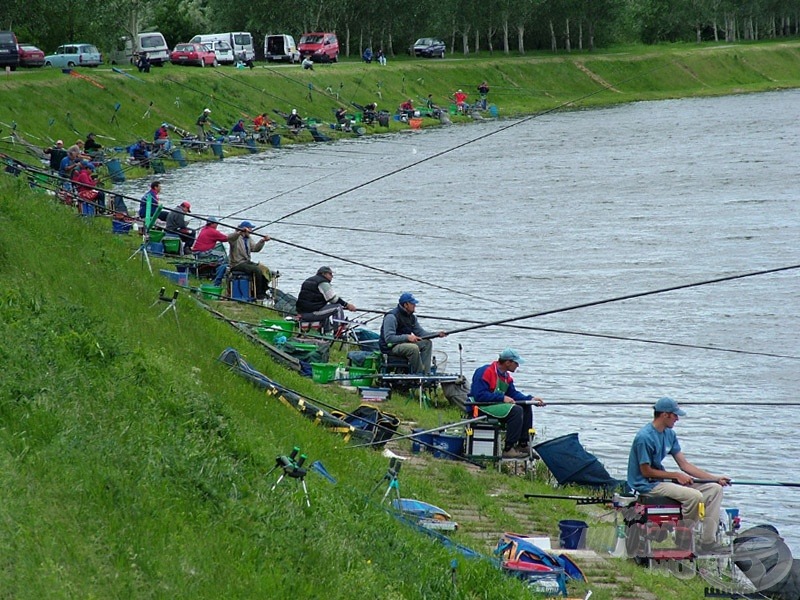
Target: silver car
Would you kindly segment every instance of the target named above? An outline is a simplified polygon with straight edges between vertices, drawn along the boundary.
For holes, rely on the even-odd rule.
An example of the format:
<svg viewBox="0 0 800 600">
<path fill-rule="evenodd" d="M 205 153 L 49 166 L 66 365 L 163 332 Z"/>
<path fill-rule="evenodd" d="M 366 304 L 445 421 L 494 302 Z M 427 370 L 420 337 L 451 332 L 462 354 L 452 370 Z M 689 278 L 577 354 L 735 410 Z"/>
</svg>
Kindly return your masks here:
<svg viewBox="0 0 800 600">
<path fill-rule="evenodd" d="M 96 67 L 102 64 L 102 55 L 94 45 L 82 43 L 60 45 L 55 53 L 50 55 L 45 56 L 45 66 L 49 66 L 61 68 L 68 68 L 80 66 Z"/>
</svg>

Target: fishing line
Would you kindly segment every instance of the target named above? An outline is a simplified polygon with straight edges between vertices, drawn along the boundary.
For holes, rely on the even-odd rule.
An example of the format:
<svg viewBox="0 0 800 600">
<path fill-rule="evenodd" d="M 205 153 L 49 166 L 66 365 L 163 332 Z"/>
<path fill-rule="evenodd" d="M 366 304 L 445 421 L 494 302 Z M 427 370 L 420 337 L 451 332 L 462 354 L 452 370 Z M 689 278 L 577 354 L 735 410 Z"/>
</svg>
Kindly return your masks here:
<svg viewBox="0 0 800 600">
<path fill-rule="evenodd" d="M 233 212 L 221 218 L 223 219 L 227 219 L 246 211 L 253 209 L 266 203 L 309 186 L 328 178 L 333 174 L 329 173 L 316 179 L 280 193 L 264 200 L 253 204 Z"/>
<path fill-rule="evenodd" d="M 644 338 L 607 334 L 603 334 L 562 329 L 511 324 L 503 324 L 499 326 L 518 329 L 590 337 L 623 341 L 629 341 L 677 347 L 761 356 L 776 358 L 783 358 L 795 360 L 800 360 L 800 356 L 789 355 L 767 352 L 750 351 L 738 349 L 723 348 L 721 347 L 655 340 Z M 481 321 L 421 314 L 418 317 L 427 319 L 465 323 L 481 324 Z"/>
<path fill-rule="evenodd" d="M 272 94 L 268 92 L 264 89 L 253 85 L 247 82 L 243 81 L 219 71 L 213 71 L 218 75 L 239 83 L 254 90 L 278 100 L 291 106 L 295 103 L 282 97 Z M 268 71 L 275 72 L 269 68 Z"/>
<path fill-rule="evenodd" d="M 469 326 L 448 331 L 448 335 L 499 325 L 525 319 L 567 312 L 583 308 L 613 303 L 631 299 L 655 295 L 673 291 L 681 290 L 724 282 L 793 270 L 800 268 L 799 264 L 721 277 L 702 281 L 672 286 L 643 292 L 639 292 L 605 299 L 587 302 L 570 306 L 531 313 L 524 315 Z"/>
<path fill-rule="evenodd" d="M 228 105 L 243 113 L 248 118 L 250 118 L 247 109 L 225 99 L 210 93 L 199 90 L 187 84 L 182 83 L 168 77 L 163 80 L 168 81 L 194 92 L 207 97 L 214 101 L 223 103 Z"/>
<path fill-rule="evenodd" d="M 299 249 L 330 258 L 365 268 L 371 270 L 428 286 L 475 299 L 505 306 L 511 306 L 504 302 L 484 296 L 474 295 L 464 291 L 433 283 L 392 271 L 373 266 L 357 261 L 310 248 L 284 240 L 270 236 L 271 240 Z"/>
<path fill-rule="evenodd" d="M 460 149 L 466 146 L 480 141 L 561 109 L 580 102 L 595 95 L 608 91 L 609 87 L 601 86 L 601 88 L 571 100 L 563 102 L 549 109 L 520 119 L 507 125 L 502 126 L 495 130 L 466 141 L 447 149 L 435 153 L 417 161 L 396 169 L 367 181 L 356 185 L 302 208 L 291 212 L 271 222 L 278 222 L 290 217 L 367 186 L 402 172 Z M 670 63 L 666 63 L 614 83 L 611 87 L 615 87 L 665 68 Z"/>
<path fill-rule="evenodd" d="M 405 232 L 386 231 L 371 229 L 357 228 L 340 226 L 324 225 L 308 223 L 301 223 L 283 221 L 279 224 L 283 225 L 329 229 L 350 231 L 374 234 L 405 236 L 411 236 L 417 238 L 440 239 L 450 239 L 444 236 L 427 235 L 423 234 L 417 234 Z"/>
<path fill-rule="evenodd" d="M 278 70 L 267 67 L 264 67 L 267 71 L 280 77 L 282 77 L 305 88 L 318 93 L 324 97 L 333 101 L 341 106 L 346 107 L 347 104 L 339 100 L 334 96 L 320 89 L 317 89 L 315 85 L 309 88 L 310 84 L 294 79 L 282 73 Z M 223 73 L 217 72 L 221 75 L 228 77 L 231 77 Z"/>
</svg>

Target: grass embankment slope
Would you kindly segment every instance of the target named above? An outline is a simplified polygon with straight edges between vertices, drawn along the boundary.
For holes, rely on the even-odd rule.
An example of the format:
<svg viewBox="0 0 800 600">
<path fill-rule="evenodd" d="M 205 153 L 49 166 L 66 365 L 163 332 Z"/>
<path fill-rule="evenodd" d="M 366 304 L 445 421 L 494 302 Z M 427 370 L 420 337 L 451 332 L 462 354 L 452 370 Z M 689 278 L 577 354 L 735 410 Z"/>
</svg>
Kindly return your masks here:
<svg viewBox="0 0 800 600">
<path fill-rule="evenodd" d="M 11 598 L 172 597 L 227 598 L 529 598 L 530 593 L 483 562 L 460 560 L 454 585 L 450 572 L 451 553 L 401 525 L 365 497 L 386 471 L 386 460 L 369 450 L 342 450 L 341 439 L 320 429 L 225 370 L 214 360 L 227 345 L 237 347 L 263 372 L 316 398 L 352 404 L 353 399 L 318 387 L 277 366 L 185 296 L 179 301 L 179 326 L 171 314 L 156 318 L 162 306 L 151 307 L 161 283 L 129 257 L 137 241 L 110 235 L 107 220 L 86 221 L 8 176 L 0 180 L 0 271 L 4 284 L 0 297 L 3 377 L 0 381 L 0 521 L 0 595 Z M 293 80 L 263 70 L 225 73 L 289 99 L 308 115 L 332 108 L 293 79 L 312 78 L 316 89 L 343 87 L 342 96 L 362 101 L 373 100 L 380 80 L 383 106 L 410 94 L 444 94 L 486 77 L 498 88 L 515 87 L 520 91 L 492 97 L 504 113 L 532 113 L 598 90 L 597 77 L 612 83 L 641 74 L 624 85 L 637 89 L 596 94 L 592 102 L 797 86 L 798 47 L 782 44 L 689 52 L 655 52 L 645 55 L 396 63 L 384 68 L 347 63 L 313 71 L 287 70 Z M 197 111 L 212 101 L 215 115 L 239 116 L 223 99 L 258 110 L 279 105 L 273 98 L 211 72 L 167 67 L 142 83 L 108 72 L 89 70 L 106 88 L 51 72 L 13 74 L 0 82 L 0 118 L 33 135 L 69 138 L 64 128 L 67 111 L 77 131 L 148 135 L 162 119 L 189 127 Z M 458 463 L 434 461 L 401 473 L 402 493 L 452 508 L 465 505 L 506 531 L 524 528 L 523 520 L 503 507 L 539 485 L 489 472 L 473 473 Z M 636 596 L 635 590 L 648 589 L 661 600 L 702 597 L 702 584 L 652 576 L 625 563 L 615 563 L 607 575 L 617 585 L 594 590 L 597 600 Z M 265 478 L 277 458 L 297 444 L 313 460 L 320 459 L 340 482 L 334 486 L 312 473 L 308 478 L 313 507 L 305 509 L 294 480 L 270 490 L 276 476 Z M 530 503 L 530 511 L 545 532 L 556 535 L 555 523 L 575 511 L 568 503 Z M 455 539 L 481 550 L 487 549 L 464 528 Z M 207 92 L 191 92 L 164 80 L 167 76 Z M 400 400 L 390 408 L 403 414 L 408 407 Z M 114 123 L 109 122 L 116 101 L 122 105 Z M 142 117 L 152 100 L 151 116 Z"/>
<path fill-rule="evenodd" d="M 213 121 L 228 128 L 240 118 L 248 118 L 265 111 L 280 121 L 272 109 L 287 111 L 296 106 L 302 115 L 331 122 L 336 106 L 374 102 L 393 113 L 402 100 L 411 98 L 418 104 L 430 93 L 441 106 L 449 103 L 452 93 L 460 87 L 476 98 L 475 87 L 484 79 L 491 84 L 490 102 L 497 105 L 502 116 L 529 114 L 561 107 L 578 108 L 639 100 L 771 90 L 800 86 L 800 42 L 726 46 L 677 46 L 624 48 L 609 54 L 533 55 L 527 57 L 426 60 L 395 60 L 385 67 L 354 62 L 320 65 L 310 72 L 295 66 L 260 66 L 254 70 L 208 69 L 169 66 L 154 69 L 148 74 L 134 73 L 138 81 L 106 69 L 82 69 L 80 73 L 94 78 L 103 88 L 53 69 L 21 70 L 0 77 L 0 123 L 16 122 L 20 131 L 37 137 L 43 146 L 59 137 L 67 142 L 90 131 L 116 138 L 104 144 L 110 147 L 142 136 L 148 139 L 163 120 L 193 132 L 196 117 L 206 107 L 211 108 Z M 408 126 L 392 121 L 393 131 Z M 307 133 L 299 139 L 311 141 Z"/>
</svg>

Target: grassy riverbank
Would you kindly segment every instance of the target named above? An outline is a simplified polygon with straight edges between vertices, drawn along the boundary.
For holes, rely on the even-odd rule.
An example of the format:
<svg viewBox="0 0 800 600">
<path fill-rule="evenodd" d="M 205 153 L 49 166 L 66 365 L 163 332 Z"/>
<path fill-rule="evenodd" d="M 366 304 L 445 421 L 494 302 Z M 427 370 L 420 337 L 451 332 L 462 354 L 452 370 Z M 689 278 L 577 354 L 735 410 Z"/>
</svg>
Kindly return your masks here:
<svg viewBox="0 0 800 600">
<path fill-rule="evenodd" d="M 287 112 L 295 106 L 302 115 L 330 122 L 336 106 L 374 102 L 393 113 L 402 100 L 410 97 L 418 106 L 429 93 L 439 105 L 449 105 L 452 92 L 462 87 L 474 101 L 479 81 L 487 80 L 491 87 L 489 102 L 496 105 L 501 116 L 531 114 L 558 108 L 580 108 L 641 100 L 773 90 L 800 86 L 800 42 L 775 42 L 746 45 L 630 47 L 603 54 L 578 53 L 554 56 L 546 53 L 523 57 L 428 60 L 395 60 L 385 67 L 354 62 L 318 66 L 311 72 L 296 66 L 260 66 L 254 70 L 208 69 L 168 66 L 141 75 L 131 68 L 134 79 L 104 68 L 79 70 L 94 81 L 68 76 L 55 69 L 21 70 L 0 77 L 0 124 L 6 133 L 16 122 L 17 129 L 33 143 L 46 146 L 59 137 L 67 142 L 92 131 L 108 138 L 99 140 L 108 147 L 132 142 L 138 135 L 152 140 L 153 132 L 163 120 L 193 132 L 195 119 L 208 106 L 216 123 L 229 129 L 236 120 L 267 112 L 280 121 L 273 109 Z M 408 127 L 404 124 L 391 121 L 392 131 Z M 4 143 L 1 151 L 22 152 Z M 301 134 L 300 141 L 310 141 L 309 134 Z M 386 131 L 378 127 L 369 131 Z"/>
<path fill-rule="evenodd" d="M 183 294 L 179 300 L 179 322 L 153 303 L 164 280 L 152 278 L 138 259 L 128 260 L 138 240 L 111 235 L 106 219 L 85 220 L 6 175 L 0 180 L 0 270 L 4 284 L 0 297 L 0 328 L 4 376 L 0 381 L 0 463 L 2 467 L 0 596 L 15 598 L 184 598 L 530 598 L 530 592 L 485 562 L 460 558 L 454 575 L 450 572 L 453 553 L 394 521 L 377 503 L 386 483 L 369 503 L 366 498 L 385 472 L 388 460 L 369 450 L 343 450 L 341 441 L 223 369 L 214 359 L 229 345 L 238 348 L 255 367 L 292 388 L 329 403 L 354 406 L 354 396 L 318 386 L 277 365 Z M 32 136 L 71 139 L 69 122 L 82 134 L 91 130 L 120 139 L 150 134 L 163 119 L 187 128 L 206 104 L 221 124 L 228 124 L 245 109 L 249 113 L 297 105 L 304 114 L 324 116 L 336 103 L 307 88 L 339 90 L 342 98 L 363 102 L 374 100 L 391 107 L 404 96 L 443 95 L 487 77 L 494 87 L 492 98 L 504 114 L 536 113 L 603 89 L 579 106 L 677 96 L 795 87 L 800 81 L 798 45 L 770 44 L 726 48 L 637 50 L 631 54 L 466 61 L 399 61 L 386 68 L 346 63 L 305 73 L 296 68 L 223 71 L 169 68 L 153 71 L 144 83 L 102 70 L 85 71 L 105 88 L 55 72 L 17 72 L 0 81 L 0 120 Z M 487 554 L 499 530 L 556 535 L 558 519 L 582 518 L 598 525 L 569 502 L 523 502 L 522 494 L 549 489 L 541 483 L 423 457 L 401 470 L 401 492 L 471 516 L 453 539 Z M 685 599 L 702 597 L 702 583 L 658 576 L 617 560 L 590 572 L 590 586 L 574 588 L 576 597 L 592 588 L 595 600 L 630 598 Z M 296 445 L 340 480 L 335 487 L 313 473 L 307 477 L 312 506 L 305 509 L 295 481 L 285 481 L 272 492 L 274 459 Z M 435 423 L 440 414 L 398 398 L 389 404 L 390 411 Z M 606 91 L 597 78 L 614 85 Z"/>
</svg>

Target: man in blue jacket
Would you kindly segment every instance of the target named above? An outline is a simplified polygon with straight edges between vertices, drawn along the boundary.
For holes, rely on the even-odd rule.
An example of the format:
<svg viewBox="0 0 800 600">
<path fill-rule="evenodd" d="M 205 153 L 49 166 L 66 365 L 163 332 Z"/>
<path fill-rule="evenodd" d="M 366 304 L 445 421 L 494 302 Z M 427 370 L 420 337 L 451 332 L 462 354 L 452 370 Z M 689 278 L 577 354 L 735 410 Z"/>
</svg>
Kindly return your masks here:
<svg viewBox="0 0 800 600">
<path fill-rule="evenodd" d="M 506 435 L 502 458 L 526 458 L 530 456 L 530 432 L 533 422 L 532 402 L 539 406 L 545 406 L 543 399 L 519 392 L 514 385 L 511 373 L 515 372 L 523 360 L 515 350 L 506 347 L 499 355 L 498 360 L 477 369 L 473 375 L 470 395 L 476 404 L 499 404 L 504 403 L 512 405 L 506 417 L 502 419 L 506 426 Z M 526 402 L 526 404 L 517 404 L 517 402 Z"/>
<path fill-rule="evenodd" d="M 411 373 L 431 374 L 432 346 L 431 337 L 446 337 L 445 331 L 434 332 L 428 332 L 420 326 L 414 313 L 418 301 L 411 293 L 405 292 L 399 297 L 398 306 L 385 315 L 380 332 L 379 346 L 382 352 L 405 358 L 408 361 Z"/>
</svg>

